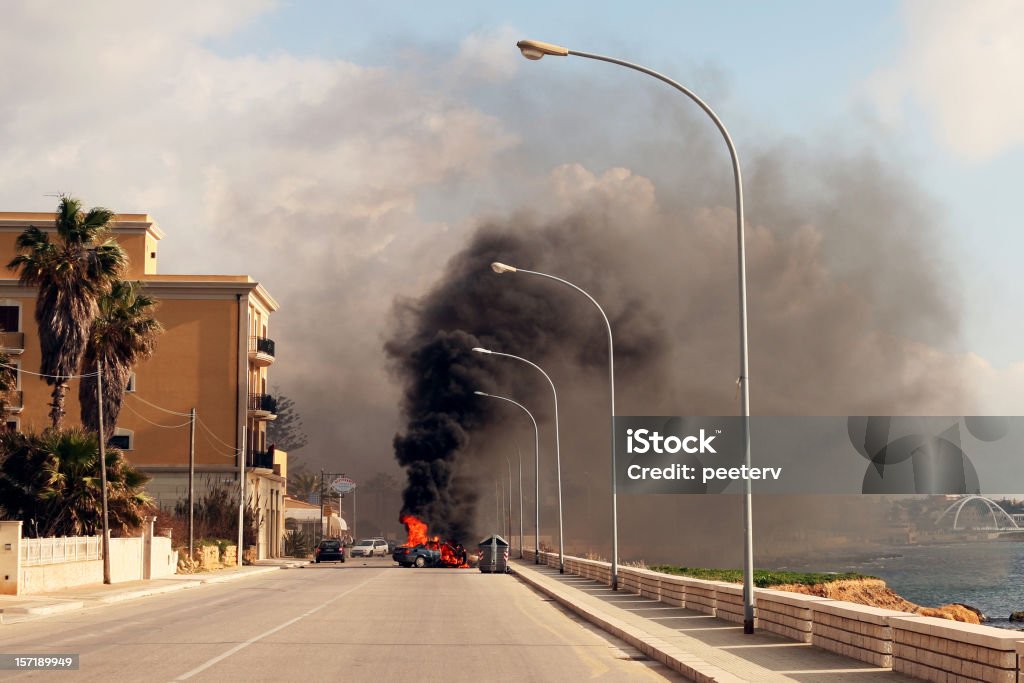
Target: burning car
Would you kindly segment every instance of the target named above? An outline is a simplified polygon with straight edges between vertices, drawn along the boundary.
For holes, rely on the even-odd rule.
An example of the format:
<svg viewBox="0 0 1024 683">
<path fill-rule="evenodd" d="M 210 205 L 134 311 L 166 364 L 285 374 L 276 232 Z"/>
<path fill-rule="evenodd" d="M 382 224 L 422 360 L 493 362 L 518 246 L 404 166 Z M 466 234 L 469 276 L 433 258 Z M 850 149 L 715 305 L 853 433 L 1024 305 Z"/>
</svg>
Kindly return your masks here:
<svg viewBox="0 0 1024 683">
<path fill-rule="evenodd" d="M 427 524 L 413 515 L 404 515 L 401 520 L 408 530 L 408 540 L 404 545 L 394 550 L 392 557 L 400 566 L 465 568 L 469 567 L 466 549 L 462 545 L 447 541 L 441 541 L 439 537 L 429 538 L 427 534 Z"/>
<path fill-rule="evenodd" d="M 441 554 L 439 550 L 433 549 L 424 544 L 419 544 L 415 546 L 403 546 L 396 548 L 392 556 L 395 561 L 400 565 L 404 567 L 414 566 L 418 568 L 439 566 L 441 563 Z"/>
</svg>

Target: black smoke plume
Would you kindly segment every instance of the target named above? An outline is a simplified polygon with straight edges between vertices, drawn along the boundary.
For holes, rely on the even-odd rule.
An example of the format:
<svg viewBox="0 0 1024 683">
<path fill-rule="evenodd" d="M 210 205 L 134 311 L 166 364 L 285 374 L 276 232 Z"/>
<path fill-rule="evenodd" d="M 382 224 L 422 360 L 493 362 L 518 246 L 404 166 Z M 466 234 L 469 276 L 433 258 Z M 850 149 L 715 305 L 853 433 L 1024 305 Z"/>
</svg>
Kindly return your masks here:
<svg viewBox="0 0 1024 683">
<path fill-rule="evenodd" d="M 477 497 L 471 481 L 460 468 L 458 454 L 468 445 L 471 433 L 489 425 L 496 414 L 508 408 L 473 393 L 479 390 L 525 401 L 524 396 L 548 391 L 533 381 L 538 377 L 471 352 L 473 347 L 481 346 L 526 357 L 538 363 L 551 356 L 556 346 L 574 343 L 573 362 L 579 366 L 604 366 L 607 362 L 606 334 L 597 309 L 568 287 L 523 274 L 496 275 L 489 266 L 494 260 L 564 276 L 600 300 L 614 328 L 626 331 L 616 338 L 616 359 L 627 373 L 641 356 L 647 361 L 663 352 L 664 335 L 657 332 L 656 316 L 650 314 L 643 302 L 605 294 L 598 266 L 602 262 L 587 239 L 588 219 L 580 214 L 539 228 L 517 220 L 514 228 L 492 224 L 482 226 L 465 249 L 449 262 L 439 283 L 422 298 L 397 304 L 398 329 L 385 348 L 404 387 L 403 410 L 409 424 L 394 440 L 395 456 L 408 475 L 402 514 L 412 513 L 428 523 L 432 533 L 464 542 L 472 528 Z M 530 408 L 539 418 L 546 411 L 543 405 Z"/>
</svg>

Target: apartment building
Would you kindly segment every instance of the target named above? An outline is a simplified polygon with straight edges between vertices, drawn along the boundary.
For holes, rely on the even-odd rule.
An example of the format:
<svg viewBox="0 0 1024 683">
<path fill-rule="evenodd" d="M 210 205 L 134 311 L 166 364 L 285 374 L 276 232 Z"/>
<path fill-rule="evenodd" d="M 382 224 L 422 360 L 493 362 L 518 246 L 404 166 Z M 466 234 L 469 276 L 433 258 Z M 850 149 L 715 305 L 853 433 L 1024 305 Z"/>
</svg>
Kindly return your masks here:
<svg viewBox="0 0 1024 683">
<path fill-rule="evenodd" d="M 275 418 L 276 401 L 267 392 L 268 373 L 275 360 L 275 344 L 269 336 L 271 315 L 279 305 L 262 285 L 245 275 L 166 275 L 158 273 L 158 245 L 165 235 L 148 214 L 122 214 L 114 225 L 113 234 L 131 259 L 124 279 L 143 282 L 148 294 L 159 301 L 156 316 L 164 328 L 153 356 L 136 367 L 113 438 L 132 464 L 153 478 L 147 487 L 162 511 L 171 512 L 178 501 L 187 498 L 191 436 L 189 412 L 195 408 L 197 417 L 194 436 L 195 488 L 197 497 L 216 486 L 239 488 L 240 453 L 244 453 L 247 497 L 261 523 L 257 551 L 259 559 L 281 555 L 288 456 L 267 442 L 266 424 Z M 42 430 L 47 426 L 51 387 L 32 373 L 40 368 L 40 351 L 34 315 L 36 290 L 20 286 L 16 273 L 0 267 L 0 343 L 18 369 L 17 390 L 4 418 L 7 429 Z M 5 266 L 15 255 L 16 237 L 30 225 L 54 231 L 54 214 L 0 212 L 0 258 Z M 72 381 L 66 404 L 66 425 L 79 423 L 78 386 Z"/>
</svg>

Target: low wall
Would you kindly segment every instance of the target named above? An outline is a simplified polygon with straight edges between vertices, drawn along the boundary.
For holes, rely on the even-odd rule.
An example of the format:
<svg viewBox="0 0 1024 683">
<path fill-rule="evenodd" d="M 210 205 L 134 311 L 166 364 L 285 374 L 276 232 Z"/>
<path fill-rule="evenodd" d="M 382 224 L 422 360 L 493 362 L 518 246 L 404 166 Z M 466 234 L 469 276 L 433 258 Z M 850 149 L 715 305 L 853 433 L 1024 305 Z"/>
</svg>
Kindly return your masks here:
<svg viewBox="0 0 1024 683">
<path fill-rule="evenodd" d="M 812 643 L 813 608 L 813 603 L 829 601 L 825 598 L 769 589 L 760 589 L 755 591 L 755 610 L 757 626 L 762 629 L 802 643 Z"/>
<path fill-rule="evenodd" d="M 756 627 L 798 642 L 805 643 L 858 660 L 882 669 L 890 669 L 920 680 L 940 682 L 1016 683 L 1024 680 L 1024 633 L 930 617 L 813 596 L 766 589 L 754 589 Z M 744 610 L 742 585 L 669 575 L 632 567 L 619 567 L 619 589 L 742 624 Z M 610 585 L 610 563 L 565 556 L 565 571 Z M 558 553 L 540 553 L 541 563 L 558 568 Z M 524 559 L 534 561 L 534 551 L 524 550 Z"/>
<path fill-rule="evenodd" d="M 834 600 L 827 600 L 811 604 L 813 624 L 811 642 L 815 646 L 883 668 L 891 668 L 893 664 L 893 634 L 890 621 L 894 618 L 916 618 L 902 612 Z"/>
<path fill-rule="evenodd" d="M 18 594 L 30 594 L 57 591 L 82 585 L 99 584 L 103 583 L 103 563 L 101 559 L 77 562 L 70 562 L 22 567 L 20 580 L 18 586 Z"/>
<path fill-rule="evenodd" d="M 110 538 L 110 567 L 111 583 L 119 583 L 144 579 L 144 540 L 141 536 L 136 538 Z"/>
<path fill-rule="evenodd" d="M 58 591 L 63 589 L 103 582 L 103 562 L 97 537 L 86 537 L 39 539 L 21 539 L 21 522 L 2 522 L 0 526 L 0 588 L 4 594 L 18 595 Z M 154 518 L 149 518 L 143 526 L 143 536 L 109 539 L 111 584 L 165 577 L 174 574 L 177 569 L 177 554 L 173 551 L 170 538 L 153 536 Z"/>
<path fill-rule="evenodd" d="M 893 669 L 921 680 L 943 682 L 951 680 L 962 681 L 980 681 L 986 683 L 1016 683 L 1018 672 L 1018 645 L 1022 639 L 1022 633 L 930 617 L 912 617 L 902 616 L 889 619 L 894 638 Z"/>
<path fill-rule="evenodd" d="M 685 595 L 684 608 L 715 616 L 716 612 L 716 605 L 717 583 L 693 578 L 684 577 L 682 581 L 685 588 Z"/>
<path fill-rule="evenodd" d="M 152 538 L 152 552 L 150 560 L 150 573 L 148 578 L 154 579 L 167 577 L 175 574 L 177 569 L 177 552 L 173 550 L 171 538 L 158 536 Z"/>
</svg>

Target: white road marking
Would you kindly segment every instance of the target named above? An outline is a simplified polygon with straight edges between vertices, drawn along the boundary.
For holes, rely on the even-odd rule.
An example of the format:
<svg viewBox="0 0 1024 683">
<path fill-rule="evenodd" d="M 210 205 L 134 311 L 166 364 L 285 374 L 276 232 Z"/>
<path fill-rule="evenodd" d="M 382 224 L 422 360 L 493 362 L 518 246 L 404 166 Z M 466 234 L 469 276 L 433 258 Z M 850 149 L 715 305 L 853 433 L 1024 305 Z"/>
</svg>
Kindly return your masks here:
<svg viewBox="0 0 1024 683">
<path fill-rule="evenodd" d="M 174 681 L 184 681 L 190 678 L 249 646 L 323 609 L 338 600 L 357 590 L 377 578 L 378 574 L 310 610 L 267 631 L 235 646 L 227 651 L 205 662 L 196 668 L 178 677 Z"/>
</svg>

